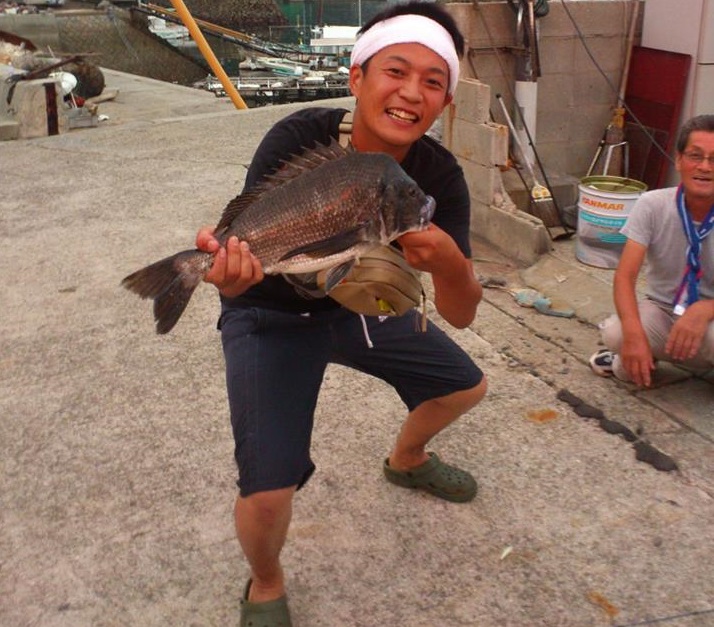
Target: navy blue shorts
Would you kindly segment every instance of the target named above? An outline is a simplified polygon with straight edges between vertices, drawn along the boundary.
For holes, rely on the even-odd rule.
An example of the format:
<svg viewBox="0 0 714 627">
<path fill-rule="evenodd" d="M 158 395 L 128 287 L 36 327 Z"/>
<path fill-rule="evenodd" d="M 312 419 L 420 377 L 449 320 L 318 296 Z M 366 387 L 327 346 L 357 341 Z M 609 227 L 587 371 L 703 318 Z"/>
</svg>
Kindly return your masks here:
<svg viewBox="0 0 714 627">
<path fill-rule="evenodd" d="M 228 395 L 239 476 L 238 485 L 242 496 L 261 491 L 304 485 L 315 469 L 310 453 L 313 416 L 324 372 L 328 363 L 341 364 L 375 376 L 392 385 L 410 411 L 425 401 L 477 386 L 483 378 L 483 373 L 460 347 L 435 325 L 429 321 L 426 333 L 417 331 L 420 313 L 414 310 L 403 316 L 385 318 L 365 317 L 372 348 L 368 346 L 360 316 L 345 309 L 303 315 L 258 308 L 236 308 L 223 311 L 220 323 L 225 358 Z"/>
</svg>

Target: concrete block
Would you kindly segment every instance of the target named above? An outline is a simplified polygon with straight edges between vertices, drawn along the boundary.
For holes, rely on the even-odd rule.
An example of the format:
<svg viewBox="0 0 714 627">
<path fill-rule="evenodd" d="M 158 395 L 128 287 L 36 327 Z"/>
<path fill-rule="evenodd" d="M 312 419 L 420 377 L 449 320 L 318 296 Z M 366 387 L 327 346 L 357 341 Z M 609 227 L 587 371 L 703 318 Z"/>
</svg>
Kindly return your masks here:
<svg viewBox="0 0 714 627">
<path fill-rule="evenodd" d="M 521 183 L 520 199 L 514 198 L 511 189 L 507 189 L 500 169 L 490 168 L 465 160 L 460 161 L 464 170 L 472 202 L 472 235 L 490 242 L 505 254 L 525 263 L 534 263 L 539 256 L 550 249 L 550 235 L 541 220 L 525 212 L 530 207 L 528 192 Z M 559 187 L 568 201 L 572 199 L 572 181 L 568 181 L 563 188 Z M 518 211 L 521 206 L 524 211 Z M 516 194 L 519 188 L 515 187 Z"/>
<path fill-rule="evenodd" d="M 545 75 L 538 80 L 538 108 L 539 112 L 561 110 L 573 106 L 574 102 L 574 79 L 573 74 L 563 73 Z M 572 111 L 568 111 L 568 115 L 572 115 Z"/>
<path fill-rule="evenodd" d="M 500 172 L 497 168 L 485 166 L 466 159 L 459 159 L 459 163 L 463 169 L 470 195 L 473 200 L 488 205 L 492 204 L 499 194 L 502 195 L 504 190 Z"/>
<path fill-rule="evenodd" d="M 506 2 L 480 3 L 476 12 L 472 3 L 462 3 L 452 2 L 447 4 L 449 11 L 456 21 L 467 42 L 467 47 L 478 49 L 491 49 L 492 45 L 498 47 L 513 46 L 515 42 L 515 33 L 513 12 Z M 484 20 L 488 25 L 488 32 L 484 27 Z"/>
<path fill-rule="evenodd" d="M 530 204 L 529 202 L 530 192 L 528 187 L 522 182 L 515 169 L 512 168 L 502 173 L 502 178 L 504 189 L 518 210 L 528 214 Z M 526 173 L 523 177 L 527 177 Z"/>
<path fill-rule="evenodd" d="M 475 163 L 489 167 L 506 164 L 508 157 L 508 128 L 502 125 L 488 122 L 477 124 L 458 118 L 453 121 L 451 144 L 451 152 L 459 158 L 466 159 Z"/>
<path fill-rule="evenodd" d="M 501 122 L 505 124 L 505 118 L 503 118 L 502 112 L 497 100 L 496 95 L 503 95 L 504 97 L 512 91 L 514 84 L 512 80 L 507 81 L 502 77 L 494 78 L 489 81 L 493 88 L 490 109 L 493 121 Z"/>
<path fill-rule="evenodd" d="M 471 78 L 462 78 L 459 82 L 453 101 L 455 118 L 469 121 L 474 123 L 489 122 L 489 109 L 491 93 L 491 88 L 487 85 L 479 80 Z"/>
<path fill-rule="evenodd" d="M 571 171 L 579 173 L 584 173 L 589 163 L 588 158 L 583 158 L 578 162 L 577 169 L 573 169 L 577 166 L 573 163 L 574 155 L 571 142 L 564 138 L 563 141 L 553 141 L 541 144 L 538 150 L 539 157 L 544 164 L 548 164 L 548 172 L 562 172 Z M 588 145 L 588 153 L 590 153 L 590 145 Z"/>
<path fill-rule="evenodd" d="M 67 110 L 68 124 L 70 129 L 96 127 L 98 124 L 98 116 L 87 107 L 78 107 Z"/>
<path fill-rule="evenodd" d="M 549 2 L 550 10 L 547 17 L 539 21 L 540 33 L 542 39 L 551 35 L 559 36 L 565 33 L 574 33 L 573 20 L 576 22 L 583 35 L 589 38 L 608 35 L 619 34 L 626 30 L 627 18 L 630 14 L 629 10 L 632 4 L 631 0 L 608 0 L 610 1 L 568 2 L 567 13 L 561 3 Z"/>
<path fill-rule="evenodd" d="M 490 205 L 473 200 L 472 205 L 471 235 L 474 240 L 480 239 L 487 241 L 508 256 L 529 265 L 535 263 L 542 254 L 550 250 L 551 244 L 547 231 L 541 222 L 532 216 L 524 213 Z"/>
<path fill-rule="evenodd" d="M 482 124 L 481 134 L 487 131 L 491 138 L 491 151 L 489 160 L 489 164 L 493 164 L 499 166 L 508 164 L 509 158 L 509 130 L 507 126 L 494 123 Z"/>
<path fill-rule="evenodd" d="M 475 162 L 476 146 L 476 128 L 480 125 L 453 117 L 451 120 L 449 138 L 450 136 L 449 149 L 457 158 Z"/>
<path fill-rule="evenodd" d="M 515 59 L 514 55 L 501 55 L 498 59 L 492 54 L 475 52 L 471 54 L 471 59 L 476 76 L 481 81 L 487 84 L 491 87 L 492 97 L 497 93 L 506 94 L 513 84 L 515 73 Z"/>
<path fill-rule="evenodd" d="M 614 106 L 617 100 L 617 93 L 619 80 L 620 76 L 619 72 L 605 72 L 610 84 L 607 83 L 600 73 L 578 74 L 574 74 L 573 93 L 573 104 L 577 107 L 584 105 L 602 104 Z"/>
<path fill-rule="evenodd" d="M 545 144 L 539 149 L 539 154 L 543 162 L 547 164 L 548 172 L 567 172 L 576 178 L 581 178 L 585 175 L 597 148 L 597 142 L 583 141 L 564 141 L 562 142 L 553 142 Z"/>
<path fill-rule="evenodd" d="M 577 204 L 579 178 L 557 172 L 548 174 L 549 188 L 555 200 L 556 205 L 563 214 L 565 208 Z M 529 175 L 524 174 L 527 184 L 523 184 L 517 172 L 513 168 L 502 173 L 503 188 L 505 192 L 515 205 L 518 210 L 526 213 L 530 213 L 530 187 L 528 187 L 530 179 Z M 544 183 L 542 176 L 539 182 Z"/>
<path fill-rule="evenodd" d="M 538 46 L 541 59 L 547 59 L 547 74 L 573 73 L 574 68 L 574 61 L 576 48 L 583 48 L 580 40 L 575 37 L 565 37 L 561 36 L 557 37 L 540 38 Z"/>
<path fill-rule="evenodd" d="M 473 16 L 473 11 L 472 7 L 463 5 L 456 3 L 452 3 L 447 7 L 450 14 L 454 19 L 460 31 L 466 38 L 468 31 L 469 31 Z"/>
<path fill-rule="evenodd" d="M 566 141 L 572 136 L 571 130 L 572 116 L 571 117 L 572 107 L 562 107 L 557 108 L 539 107 L 537 122 L 537 139 L 536 143 L 538 147 L 542 146 L 544 143 Z M 539 155 L 542 151 L 538 148 Z"/>
<path fill-rule="evenodd" d="M 574 142 L 583 142 L 589 144 L 592 148 L 588 151 L 591 157 L 593 155 L 598 144 L 602 138 L 604 132 L 612 117 L 613 111 L 613 103 L 607 105 L 603 104 L 594 104 L 580 108 L 581 115 L 574 116 L 571 122 L 571 131 L 570 139 Z"/>
<path fill-rule="evenodd" d="M 591 38 L 587 43 L 588 49 L 604 72 L 620 72 L 626 52 L 626 42 L 627 32 L 605 37 Z M 578 42 L 574 48 L 572 71 L 576 73 L 588 73 L 597 72 L 592 60 L 582 44 Z"/>
<path fill-rule="evenodd" d="M 8 107 L 8 111 L 12 119 L 19 124 L 19 138 L 39 137 L 64 132 L 69 128 L 64 104 L 58 82 L 50 79 L 36 79 L 32 80 L 20 81 L 16 84 L 12 99 Z M 53 104 L 48 99 L 54 100 Z"/>
<path fill-rule="evenodd" d="M 19 125 L 17 122 L 9 120 L 0 120 L 0 141 L 11 140 L 19 138 Z"/>
</svg>

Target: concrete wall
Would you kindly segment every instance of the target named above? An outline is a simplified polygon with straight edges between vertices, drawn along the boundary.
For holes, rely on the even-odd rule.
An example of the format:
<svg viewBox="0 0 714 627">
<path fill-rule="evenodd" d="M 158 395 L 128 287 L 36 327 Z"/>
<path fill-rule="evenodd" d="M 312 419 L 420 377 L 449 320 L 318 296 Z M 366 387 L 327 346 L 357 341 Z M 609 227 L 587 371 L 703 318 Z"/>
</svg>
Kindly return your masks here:
<svg viewBox="0 0 714 627">
<path fill-rule="evenodd" d="M 539 156 L 548 172 L 581 178 L 585 174 L 605 129 L 611 118 L 624 65 L 629 22 L 635 0 L 580 0 L 567 2 L 567 11 L 561 2 L 550 2 L 548 15 L 538 20 L 541 75 L 537 82 L 537 111 L 534 141 Z M 491 87 L 491 112 L 496 121 L 506 123 L 494 96 L 500 92 L 511 108 L 515 84 L 516 59 L 523 50 L 522 43 L 516 39 L 516 16 L 505 1 L 481 2 L 475 3 L 451 3 L 446 6 L 457 21 L 467 40 L 468 56 L 462 61 L 461 76 L 477 78 Z M 586 50 L 585 44 L 604 74 L 600 72 Z M 573 20 L 583 35 L 581 41 Z M 638 26 L 636 42 L 642 29 Z M 645 13 L 642 2 L 640 17 Z"/>
<path fill-rule="evenodd" d="M 529 265 L 550 248 L 550 235 L 539 219 L 528 214 L 530 176 L 525 168 L 520 169 L 526 184 L 513 168 L 508 168 L 509 130 L 495 94 L 501 94 L 516 121 L 514 98 L 517 91 L 516 79 L 523 81 L 524 42 L 517 37 L 515 14 L 506 2 L 496 0 L 489 2 L 447 4 L 467 40 L 467 55 L 461 64 L 461 79 L 454 102 L 444 115 L 444 143 L 457 157 L 464 170 L 471 194 L 473 237 L 487 240 L 513 258 Z M 551 2 L 549 14 L 538 20 L 541 75 L 536 80 L 534 116 L 529 129 L 537 155 L 546 171 L 545 178 L 534 161 L 537 178 L 541 183 L 546 179 L 566 222 L 577 201 L 577 183 L 586 173 L 616 104 L 625 62 L 629 27 L 636 0 L 580 0 L 566 4 Z M 528 146 L 527 134 L 520 133 L 524 144 Z M 635 34 L 638 41 L 642 19 Z M 520 159 L 516 148 L 512 153 Z"/>
</svg>

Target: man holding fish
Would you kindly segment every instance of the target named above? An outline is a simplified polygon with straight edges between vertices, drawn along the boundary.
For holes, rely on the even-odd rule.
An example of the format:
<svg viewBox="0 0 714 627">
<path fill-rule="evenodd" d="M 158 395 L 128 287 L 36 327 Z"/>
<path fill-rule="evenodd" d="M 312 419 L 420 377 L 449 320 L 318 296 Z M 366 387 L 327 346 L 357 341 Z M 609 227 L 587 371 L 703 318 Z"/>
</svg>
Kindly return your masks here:
<svg viewBox="0 0 714 627">
<path fill-rule="evenodd" d="M 232 235 L 223 247 L 210 228 L 197 233 L 197 249 L 216 255 L 205 280 L 216 285 L 221 295 L 222 311 L 220 319 L 240 489 L 235 508 L 237 534 L 252 571 L 244 592 L 241 625 L 290 625 L 280 553 L 290 524 L 293 494 L 305 484 L 315 469 L 309 451 L 313 414 L 327 363 L 343 364 L 378 377 L 392 384 L 410 411 L 383 466 L 385 477 L 396 485 L 424 490 L 449 501 L 464 502 L 474 498 L 477 485 L 469 473 L 445 463 L 425 448 L 432 438 L 485 397 L 487 380 L 469 356 L 430 321 L 424 333 L 419 332 L 416 309 L 400 317 L 360 317 L 328 297 L 308 299 L 281 275 L 268 275 L 248 244 Z M 452 18 L 437 4 L 413 2 L 388 8 L 364 26 L 351 55 L 350 85 L 355 98 L 351 142 L 356 151 L 390 154 L 422 190 L 436 200 L 436 210 L 427 228 L 405 233 L 396 239 L 410 267 L 432 274 L 437 311 L 452 326 L 463 329 L 472 322 L 483 293 L 469 258 L 469 196 L 463 174 L 452 154 L 424 135 L 454 96 L 464 41 Z M 338 137 L 344 109 L 308 108 L 287 117 L 270 130 L 257 150 L 246 178 L 248 190 L 292 155 Z"/>
</svg>

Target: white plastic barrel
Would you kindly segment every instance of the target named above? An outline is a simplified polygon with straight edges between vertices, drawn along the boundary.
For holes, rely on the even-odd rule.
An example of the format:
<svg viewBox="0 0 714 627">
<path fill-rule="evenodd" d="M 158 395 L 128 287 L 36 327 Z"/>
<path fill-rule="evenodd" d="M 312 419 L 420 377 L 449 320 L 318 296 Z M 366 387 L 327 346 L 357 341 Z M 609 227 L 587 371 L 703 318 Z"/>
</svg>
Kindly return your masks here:
<svg viewBox="0 0 714 627">
<path fill-rule="evenodd" d="M 646 183 L 628 178 L 602 175 L 585 177 L 580 181 L 579 192 L 576 251 L 576 259 L 588 265 L 611 269 L 616 267 L 626 240 L 625 236 L 619 233 L 637 199 L 647 188 Z"/>
</svg>

